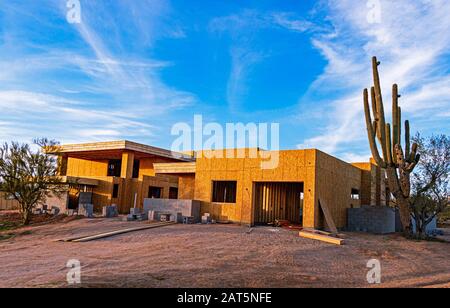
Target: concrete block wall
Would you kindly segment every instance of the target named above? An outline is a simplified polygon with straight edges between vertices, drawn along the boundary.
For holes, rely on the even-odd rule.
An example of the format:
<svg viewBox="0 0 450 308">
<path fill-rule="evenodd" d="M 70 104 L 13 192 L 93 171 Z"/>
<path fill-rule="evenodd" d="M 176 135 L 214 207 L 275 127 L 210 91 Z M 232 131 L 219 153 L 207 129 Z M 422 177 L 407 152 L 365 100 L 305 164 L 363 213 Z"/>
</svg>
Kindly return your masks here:
<svg viewBox="0 0 450 308">
<path fill-rule="evenodd" d="M 387 234 L 396 232 L 396 217 L 395 210 L 388 207 L 378 207 L 365 206 L 358 208 L 348 209 L 348 221 L 347 230 L 353 232 L 366 232 L 378 234 Z"/>
<path fill-rule="evenodd" d="M 166 212 L 171 214 L 176 215 L 180 213 L 184 216 L 190 216 L 194 217 L 194 222 L 196 223 L 200 222 L 201 218 L 200 213 L 201 202 L 192 200 L 186 200 L 164 199 L 150 199 L 146 198 L 144 201 L 144 213 L 148 214 L 149 211 Z"/>
</svg>

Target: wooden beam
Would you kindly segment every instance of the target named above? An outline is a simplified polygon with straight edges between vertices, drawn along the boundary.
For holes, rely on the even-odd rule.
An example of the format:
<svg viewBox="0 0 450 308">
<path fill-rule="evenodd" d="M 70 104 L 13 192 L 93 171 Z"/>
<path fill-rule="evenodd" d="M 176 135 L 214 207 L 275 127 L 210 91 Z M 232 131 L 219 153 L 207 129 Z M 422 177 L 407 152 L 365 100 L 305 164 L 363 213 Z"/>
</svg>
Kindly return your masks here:
<svg viewBox="0 0 450 308">
<path fill-rule="evenodd" d="M 324 214 L 326 221 L 327 224 L 334 236 L 338 234 L 338 231 L 332 216 L 330 211 L 329 209 L 323 201 L 324 200 L 319 199 L 319 205 L 322 210 L 322 211 Z"/>
<path fill-rule="evenodd" d="M 91 241 L 105 238 L 117 235 L 133 232 L 151 229 L 161 227 L 167 226 L 176 224 L 173 222 L 162 222 L 160 223 L 153 223 L 149 225 L 138 227 L 130 228 L 119 230 L 104 233 L 88 236 L 79 237 L 75 237 L 63 240 L 58 240 L 56 241 L 71 242 L 77 242 L 75 243 L 83 242 L 87 242 Z"/>
<path fill-rule="evenodd" d="M 318 234 L 302 231 L 299 232 L 300 237 L 308 239 L 321 241 L 327 243 L 337 245 L 343 245 L 345 240 L 337 238 L 329 236 Z"/>
<path fill-rule="evenodd" d="M 182 174 L 195 173 L 196 171 L 196 163 L 194 162 L 190 162 L 186 163 L 184 162 L 179 162 L 177 163 L 155 163 L 153 164 L 154 168 L 156 174 Z"/>
</svg>

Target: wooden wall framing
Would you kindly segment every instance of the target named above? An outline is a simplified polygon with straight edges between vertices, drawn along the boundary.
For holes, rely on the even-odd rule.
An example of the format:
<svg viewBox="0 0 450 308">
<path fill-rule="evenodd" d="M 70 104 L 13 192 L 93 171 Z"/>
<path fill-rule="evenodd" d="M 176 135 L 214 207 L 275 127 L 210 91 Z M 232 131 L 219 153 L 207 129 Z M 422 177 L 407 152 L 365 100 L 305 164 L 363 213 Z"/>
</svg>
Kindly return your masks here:
<svg viewBox="0 0 450 308">
<path fill-rule="evenodd" d="M 302 224 L 301 213 L 302 202 L 301 198 L 303 191 L 303 183 L 269 182 L 255 182 L 254 185 L 255 194 L 254 199 L 254 206 L 255 216 L 254 220 L 255 224 L 265 224 L 275 222 L 275 220 L 287 220 L 293 223 Z"/>
</svg>

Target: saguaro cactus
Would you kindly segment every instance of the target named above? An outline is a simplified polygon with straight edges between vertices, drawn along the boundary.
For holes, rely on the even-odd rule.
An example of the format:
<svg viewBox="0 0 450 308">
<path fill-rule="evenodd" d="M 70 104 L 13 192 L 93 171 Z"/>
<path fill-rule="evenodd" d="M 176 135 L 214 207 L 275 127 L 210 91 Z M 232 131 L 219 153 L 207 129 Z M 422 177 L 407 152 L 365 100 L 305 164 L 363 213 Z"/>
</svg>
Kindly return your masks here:
<svg viewBox="0 0 450 308">
<path fill-rule="evenodd" d="M 403 151 L 402 143 L 401 120 L 401 109 L 398 103 L 400 96 L 398 93 L 398 86 L 394 83 L 392 91 L 392 125 L 386 122 L 378 68 L 380 64 L 375 56 L 372 60 L 374 85 L 371 89 L 370 96 L 371 96 L 372 108 L 369 105 L 369 93 L 368 89 L 364 89 L 364 105 L 369 142 L 373 157 L 379 167 L 385 169 L 389 188 L 395 199 L 400 212 L 400 216 L 404 230 L 409 232 L 411 223 L 410 206 L 410 175 L 420 159 L 420 155 L 417 154 L 417 143 L 411 146 L 410 135 L 410 126 L 409 121 L 405 121 L 405 151 Z M 377 143 L 377 138 L 383 151 L 381 157 Z"/>
</svg>

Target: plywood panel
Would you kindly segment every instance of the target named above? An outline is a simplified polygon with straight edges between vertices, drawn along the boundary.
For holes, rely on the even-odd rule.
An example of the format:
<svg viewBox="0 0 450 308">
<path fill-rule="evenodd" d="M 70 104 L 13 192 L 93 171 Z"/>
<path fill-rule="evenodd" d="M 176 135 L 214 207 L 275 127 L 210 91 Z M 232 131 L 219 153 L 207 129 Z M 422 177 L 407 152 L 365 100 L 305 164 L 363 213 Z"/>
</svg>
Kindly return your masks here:
<svg viewBox="0 0 450 308">
<path fill-rule="evenodd" d="M 67 176 L 84 177 L 84 176 L 89 177 L 93 177 L 97 176 L 102 177 L 107 176 L 108 160 L 102 161 L 93 161 L 69 157 L 67 161 L 68 166 L 67 167 Z"/>
<path fill-rule="evenodd" d="M 195 196 L 195 175 L 181 175 L 179 178 L 179 193 L 178 198 L 181 199 L 193 200 Z"/>
</svg>

